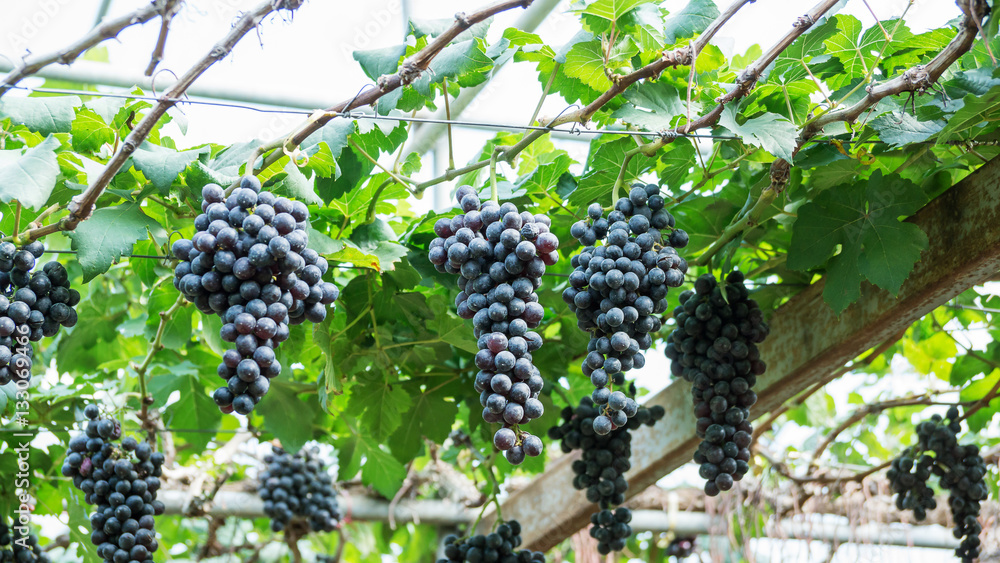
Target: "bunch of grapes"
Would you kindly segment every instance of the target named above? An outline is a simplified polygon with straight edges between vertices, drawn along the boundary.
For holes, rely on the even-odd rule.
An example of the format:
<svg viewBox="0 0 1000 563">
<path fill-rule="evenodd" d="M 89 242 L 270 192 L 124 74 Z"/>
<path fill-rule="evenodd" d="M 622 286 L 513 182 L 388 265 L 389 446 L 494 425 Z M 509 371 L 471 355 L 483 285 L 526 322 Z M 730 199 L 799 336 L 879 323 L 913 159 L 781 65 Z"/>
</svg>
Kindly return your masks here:
<svg viewBox="0 0 1000 563">
<path fill-rule="evenodd" d="M 16 526 L 10 527 L 4 522 L 0 520 L 0 563 L 51 563 L 46 553 L 42 550 L 36 535 L 32 534 L 25 535 L 23 530 Z"/>
<path fill-rule="evenodd" d="M 259 179 L 246 175 L 228 198 L 220 185 L 208 184 L 202 190 L 202 213 L 195 218 L 196 234 L 190 239 L 181 239 L 172 244 L 172 252 L 180 261 L 175 269 L 174 286 L 203 313 L 220 315 L 224 323 L 220 331 L 221 339 L 236 345 L 225 353 L 217 374 L 227 383 L 212 396 L 222 412 L 248 415 L 269 389 L 270 379 L 280 374 L 282 365 L 275 359 L 274 348 L 289 337 L 289 325 L 310 321 L 316 323 L 324 321 L 328 306 L 338 298 L 339 291 L 334 284 L 321 280 L 328 268 L 328 262 L 315 251 L 308 248 L 309 211 L 306 205 L 262 190 Z"/>
<path fill-rule="evenodd" d="M 73 479 L 74 486 L 84 493 L 86 503 L 97 506 L 90 518 L 92 532 L 91 539 L 103 561 L 118 563 L 149 563 L 158 548 L 154 527 L 155 517 L 163 513 L 165 505 L 155 497 L 161 485 L 160 478 L 165 457 L 145 442 L 137 442 L 132 436 L 121 439 L 122 429 L 116 420 L 101 418 L 98 406 L 90 403 L 83 412 L 89 420 L 84 433 L 71 439 L 67 456 L 62 467 L 62 474 Z"/>
<path fill-rule="evenodd" d="M 474 563 L 483 562 L 520 563 L 545 563 L 546 559 L 542 552 L 534 552 L 527 550 L 517 550 L 521 543 L 521 525 L 515 520 L 511 520 L 505 523 L 501 523 L 494 532 L 487 535 L 477 535 L 467 538 L 460 538 L 454 535 L 450 535 L 445 538 L 444 554 L 447 558 L 439 559 L 437 563 Z"/>
<path fill-rule="evenodd" d="M 20 250 L 11 242 L 0 243 L 0 386 L 14 381 L 27 383 L 30 379 L 33 353 L 30 343 L 56 335 L 60 326 L 71 327 L 77 323 L 77 314 L 74 307 L 80 300 L 79 292 L 70 288 L 68 273 L 63 265 L 56 261 L 47 262 L 40 271 L 34 271 L 37 261 L 44 253 L 44 245 L 37 240 L 26 245 Z"/>
<path fill-rule="evenodd" d="M 660 329 L 661 323 L 657 315 L 667 310 L 667 288 L 683 285 L 687 264 L 674 249 L 686 246 L 688 237 L 684 230 L 674 229 L 675 219 L 665 208 L 658 186 L 638 184 L 633 186 L 628 196 L 619 199 L 605 219 L 601 205 L 595 202 L 588 209 L 588 220 L 581 220 L 572 226 L 571 233 L 585 248 L 571 260 L 574 269 L 569 278 L 570 285 L 563 291 L 563 299 L 577 315 L 579 327 L 591 334 L 587 355 L 582 365 L 583 373 L 590 378 L 596 389 L 591 396 L 601 411 L 593 420 L 595 431 L 603 436 L 624 425 L 638 410 L 636 402 L 613 387 L 625 384 L 625 372 L 645 365 L 644 351 L 652 345 L 652 334 Z M 593 246 L 599 240 L 602 246 Z"/>
<path fill-rule="evenodd" d="M 260 474 L 258 492 L 264 503 L 264 511 L 271 519 L 271 529 L 276 532 L 284 530 L 295 522 L 308 527 L 308 531 L 333 531 L 339 527 L 340 514 L 332 479 L 326 471 L 321 459 L 316 451 L 304 449 L 293 455 L 274 445 L 271 453 L 265 457 L 266 469 Z"/>
<path fill-rule="evenodd" d="M 695 546 L 695 537 L 687 537 L 685 538 L 676 538 L 670 542 L 665 551 L 667 556 L 673 556 L 681 559 L 689 557 L 693 554 Z"/>
<path fill-rule="evenodd" d="M 944 419 L 938 414 L 917 426 L 918 443 L 893 461 L 890 469 L 887 473 L 893 492 L 898 493 L 896 505 L 899 510 L 912 510 L 917 520 L 924 520 L 927 510 L 936 508 L 933 492 L 926 483 L 932 474 L 938 477 L 940 486 L 944 489 L 950 491 L 949 504 L 954 524 L 953 533 L 955 538 L 963 540 L 954 553 L 965 563 L 970 563 L 979 556 L 981 541 L 979 537 L 982 527 L 978 520 L 981 504 L 989 495 L 985 480 L 987 469 L 984 460 L 979 454 L 979 447 L 973 444 L 960 444 L 956 435 L 961 431 L 959 408 L 952 406 Z"/>
<path fill-rule="evenodd" d="M 628 524 L 631 519 L 631 512 L 626 508 L 620 507 L 612 511 L 613 507 L 624 504 L 628 483 L 624 475 L 630 468 L 631 442 L 631 431 L 643 425 L 651 426 L 665 415 L 664 407 L 638 408 L 635 416 L 629 419 L 624 426 L 615 429 L 607 434 L 596 433 L 593 422 L 596 417 L 601 416 L 601 410 L 590 397 L 584 397 L 576 408 L 566 407 L 561 413 L 563 420 L 562 425 L 550 428 L 549 437 L 554 440 L 561 440 L 562 452 L 569 453 L 575 449 L 583 450 L 581 458 L 573 462 L 572 467 L 575 474 L 573 485 L 577 490 L 586 490 L 586 499 L 597 504 L 601 510 L 591 515 L 592 526 L 590 533 L 598 542 L 599 553 L 604 554 L 623 549 L 632 532 Z"/>
<path fill-rule="evenodd" d="M 757 378 L 765 372 L 766 364 L 762 361 L 756 344 L 763 342 L 769 332 L 760 309 L 744 285 L 744 276 L 737 270 L 727 275 L 725 287 L 720 287 L 713 275 L 701 275 L 694 284 L 695 290 L 680 293 L 680 305 L 672 313 L 677 324 L 664 353 L 670 360 L 673 375 L 682 377 L 693 384 L 692 393 L 697 424 L 697 435 L 703 440 L 694 456 L 695 462 L 701 464 L 700 475 L 706 480 L 705 493 L 712 497 L 728 490 L 748 472 L 752 429 L 749 419 L 749 408 L 757 402 L 757 396 L 752 390 Z"/>
<path fill-rule="evenodd" d="M 472 320 L 479 347 L 475 362 L 479 370 L 475 380 L 475 390 L 479 392 L 483 419 L 488 423 L 502 423 L 503 427 L 495 433 L 494 444 L 513 465 L 519 464 L 528 456 L 539 456 L 542 451 L 542 441 L 536 436 L 520 430 L 519 426 L 542 416 L 544 407 L 537 397 L 544 384 L 540 372 L 532 361 L 532 354 L 542 346 L 542 337 L 532 330 L 540 325 L 545 313 L 536 293 L 546 268 L 557 261 L 558 238 L 548 230 L 551 223 L 548 217 L 520 211 L 511 203 L 481 202 L 471 187 L 462 185 L 455 194 L 464 212 L 451 219 L 439 219 L 433 228 L 438 237 L 430 243 L 429 260 L 441 272 L 460 274 L 458 285 L 461 290 L 456 300 L 457 312 L 460 317 Z"/>
</svg>

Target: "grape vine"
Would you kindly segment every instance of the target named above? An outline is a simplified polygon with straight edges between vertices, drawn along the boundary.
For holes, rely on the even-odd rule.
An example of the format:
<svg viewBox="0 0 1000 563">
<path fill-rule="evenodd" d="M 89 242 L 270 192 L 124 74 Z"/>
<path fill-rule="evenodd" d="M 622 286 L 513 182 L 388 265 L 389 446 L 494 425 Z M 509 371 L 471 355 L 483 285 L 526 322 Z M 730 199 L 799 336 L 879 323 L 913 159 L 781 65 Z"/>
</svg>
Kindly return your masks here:
<svg viewBox="0 0 1000 563">
<path fill-rule="evenodd" d="M 538 395 L 544 385 L 539 371 L 532 361 L 532 354 L 542 346 L 542 337 L 533 330 L 540 325 L 545 312 L 536 294 L 546 267 L 557 263 L 559 239 L 548 230 L 552 222 L 545 216 L 522 212 L 512 203 L 481 202 L 474 189 L 463 185 L 455 194 L 464 213 L 450 219 L 440 218 L 433 227 L 437 237 L 430 244 L 428 258 L 438 271 L 459 275 L 458 284 L 461 291 L 455 301 L 459 317 L 472 320 L 479 350 L 475 357 L 475 364 L 479 370 L 475 379 L 475 390 L 480 393 L 483 419 L 488 423 L 503 423 L 502 427 L 496 431 L 493 442 L 511 464 L 518 465 L 528 456 L 539 456 L 544 447 L 540 438 L 520 429 L 520 425 L 542 416 L 545 411 Z"/>
</svg>

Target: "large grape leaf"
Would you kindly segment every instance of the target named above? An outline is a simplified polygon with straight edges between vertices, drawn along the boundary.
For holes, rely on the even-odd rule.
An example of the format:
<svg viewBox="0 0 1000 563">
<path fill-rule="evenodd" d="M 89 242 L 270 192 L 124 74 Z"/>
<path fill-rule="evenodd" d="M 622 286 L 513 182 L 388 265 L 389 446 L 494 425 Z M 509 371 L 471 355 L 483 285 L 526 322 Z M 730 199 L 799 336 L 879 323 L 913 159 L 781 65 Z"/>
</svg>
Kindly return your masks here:
<svg viewBox="0 0 1000 563">
<path fill-rule="evenodd" d="M 879 62 L 879 55 L 886 46 L 886 36 L 882 29 L 884 27 L 887 31 L 895 29 L 892 39 L 894 44 L 905 42 L 913 36 L 905 24 L 896 26 L 897 20 L 888 20 L 881 22 L 881 26 L 875 25 L 863 31 L 863 24 L 854 16 L 841 14 L 836 17 L 838 31 L 826 40 L 827 53 L 838 59 L 844 65 L 844 72 L 830 79 L 832 88 L 839 88 L 847 84 L 853 79 L 864 76 L 871 72 Z"/>
<path fill-rule="evenodd" d="M 20 149 L 0 150 L 0 200 L 7 202 L 16 199 L 23 205 L 39 210 L 45 205 L 54 187 L 59 174 L 59 166 L 55 151 L 61 145 L 54 136 L 49 136 L 41 143 L 22 153 Z"/>
<path fill-rule="evenodd" d="M 441 82 L 445 78 L 454 78 L 459 85 L 464 87 L 473 86 L 482 82 L 486 79 L 487 73 L 493 66 L 493 60 L 486 54 L 480 41 L 474 38 L 464 42 L 452 44 L 441 51 L 432 61 L 428 71 L 413 83 L 417 91 L 424 95 L 429 95 L 429 84 Z"/>
<path fill-rule="evenodd" d="M 793 152 L 797 142 L 798 131 L 795 125 L 785 117 L 772 113 L 766 113 L 739 123 L 736 107 L 729 105 L 723 112 L 719 124 L 743 138 L 744 142 L 761 148 L 773 155 L 791 162 L 793 158 Z"/>
<path fill-rule="evenodd" d="M 348 412 L 358 417 L 366 433 L 381 443 L 402 424 L 402 413 L 408 411 L 412 404 L 412 400 L 405 388 L 400 385 L 378 381 L 354 386 L 351 391 L 351 397 Z"/>
<path fill-rule="evenodd" d="M 53 133 L 65 133 L 71 131 L 72 123 L 76 115 L 73 109 L 81 105 L 81 99 L 76 96 L 24 97 L 12 97 L 8 96 L 0 100 L 0 119 L 10 118 L 13 123 L 25 125 L 30 130 L 46 135 Z"/>
<path fill-rule="evenodd" d="M 680 99 L 680 94 L 676 88 L 665 81 L 650 83 L 644 82 L 629 88 L 624 94 L 625 99 L 630 103 L 620 106 L 611 116 L 650 131 L 659 131 L 669 129 L 677 116 L 686 114 L 686 104 Z M 700 114 L 700 104 L 693 104 L 691 109 L 692 115 Z"/>
<path fill-rule="evenodd" d="M 83 270 L 83 281 L 88 282 L 97 275 L 106 272 L 122 255 L 131 253 L 134 243 L 141 240 L 147 240 L 150 231 L 158 238 L 165 237 L 166 233 L 158 222 L 144 213 L 139 203 L 126 203 L 118 206 L 101 208 L 95 211 L 90 219 L 80 223 L 76 230 L 68 233 L 74 249 L 78 251 L 77 258 Z"/>
<path fill-rule="evenodd" d="M 683 38 L 690 37 L 705 30 L 712 21 L 721 14 L 713 0 L 690 0 L 682 10 L 672 15 L 665 21 L 664 36 L 666 44 L 672 44 Z"/>
<path fill-rule="evenodd" d="M 314 422 L 318 414 L 318 406 L 316 400 L 303 400 L 298 397 L 298 391 L 289 383 L 284 382 L 281 378 L 271 380 L 271 386 L 267 395 L 255 408 L 255 412 L 264 416 L 263 429 L 270 431 L 286 450 L 294 452 L 299 450 L 308 441 L 312 438 L 312 431 Z M 290 370 L 291 366 L 286 366 L 284 370 Z"/>
<path fill-rule="evenodd" d="M 203 147 L 199 149 L 187 151 L 178 151 L 149 143 L 145 143 L 136 149 L 132 156 L 134 167 L 143 173 L 157 191 L 165 194 L 179 174 L 201 155 L 210 152 L 210 147 Z"/>
<path fill-rule="evenodd" d="M 979 401 L 987 396 L 1000 381 L 1000 369 L 994 369 L 984 377 L 966 385 L 960 392 L 960 401 L 965 402 Z M 995 397 L 966 420 L 971 432 L 980 432 L 986 427 L 1000 409 L 1000 397 Z"/>
<path fill-rule="evenodd" d="M 635 143 L 631 138 L 623 137 L 601 144 L 595 151 L 588 167 L 588 171 L 580 180 L 576 189 L 569 197 L 569 203 L 579 207 L 584 207 L 595 201 L 605 204 L 611 202 L 611 193 L 620 171 L 627 152 L 635 147 Z M 626 168 L 624 181 L 629 183 L 651 167 L 654 161 L 639 154 L 631 159 Z"/>
<path fill-rule="evenodd" d="M 897 176 L 884 177 L 877 169 L 866 183 L 854 182 L 821 192 L 814 200 L 800 207 L 793 228 L 787 263 L 791 269 L 806 270 L 827 264 L 827 278 L 823 296 L 835 311 L 841 312 L 860 295 L 860 285 L 863 278 L 896 295 L 929 241 L 926 235 L 916 224 L 900 221 L 900 217 L 909 217 L 927 201 L 926 193 L 919 185 Z M 841 252 L 830 258 L 839 244 Z"/>
<path fill-rule="evenodd" d="M 899 114 L 892 112 L 872 120 L 871 125 L 878 133 L 881 140 L 887 143 L 892 147 L 898 147 L 913 143 L 917 143 L 925 141 L 941 131 L 946 124 L 941 121 L 918 121 L 917 118 L 908 113 Z"/>
<path fill-rule="evenodd" d="M 586 41 L 574 44 L 566 55 L 566 61 L 563 67 L 563 71 L 566 76 L 577 78 L 586 85 L 596 90 L 603 91 L 611 87 L 611 80 L 606 76 L 601 41 Z"/>
<path fill-rule="evenodd" d="M 816 25 L 794 42 L 777 57 L 767 72 L 770 81 L 781 79 L 786 83 L 805 78 L 809 76 L 810 63 L 825 52 L 825 41 L 838 32 L 836 18 L 829 18 L 821 24 Z"/>
<path fill-rule="evenodd" d="M 981 96 L 970 94 L 963 99 L 964 103 L 963 107 L 950 117 L 946 125 L 939 134 L 939 140 L 943 142 L 957 138 L 968 138 L 972 136 L 966 132 L 988 121 L 996 120 L 997 110 L 1000 106 L 1000 86 L 995 86 Z"/>
<path fill-rule="evenodd" d="M 81 152 L 95 152 L 105 144 L 113 143 L 116 137 L 116 131 L 106 123 L 100 115 L 88 108 L 78 108 L 75 120 L 72 123 L 72 144 L 75 150 Z"/>
<path fill-rule="evenodd" d="M 364 459 L 361 463 L 361 470 L 362 482 L 370 486 L 387 498 L 393 498 L 406 476 L 406 468 L 391 455 L 382 450 L 377 442 L 363 437 L 357 440 L 355 455 Z"/>
<path fill-rule="evenodd" d="M 422 446 L 422 439 L 425 438 L 441 444 L 449 434 L 458 414 L 459 409 L 456 402 L 447 399 L 455 394 L 445 387 L 433 384 L 432 380 L 426 383 L 428 389 L 421 391 L 420 381 L 409 381 L 402 384 L 414 398 L 410 407 L 402 416 L 403 422 L 389 439 L 389 444 L 394 455 L 401 460 L 409 460 L 416 456 Z"/>
<path fill-rule="evenodd" d="M 180 430 L 186 429 L 199 430 L 199 432 L 184 433 L 185 441 L 198 451 L 203 451 L 213 437 L 212 432 L 202 432 L 201 430 L 215 430 L 220 426 L 222 414 L 205 388 L 222 383 L 215 375 L 214 369 L 209 369 L 209 374 L 201 373 L 207 370 L 186 361 L 180 364 L 168 366 L 157 366 L 151 373 L 156 375 L 149 379 L 148 389 L 158 405 L 164 405 L 174 391 L 178 391 L 178 400 L 165 408 L 163 418 L 168 427 Z"/>
<path fill-rule="evenodd" d="M 598 17 L 611 21 L 615 21 L 640 5 L 655 1 L 653 0 L 597 0 L 581 11 L 582 14 L 592 15 Z"/>
<path fill-rule="evenodd" d="M 360 51 L 354 51 L 353 56 L 355 60 L 359 63 L 367 76 L 373 80 L 377 80 L 382 76 L 395 73 L 398 67 L 400 59 L 405 53 L 406 49 L 406 45 L 402 44 L 379 49 Z"/>
</svg>

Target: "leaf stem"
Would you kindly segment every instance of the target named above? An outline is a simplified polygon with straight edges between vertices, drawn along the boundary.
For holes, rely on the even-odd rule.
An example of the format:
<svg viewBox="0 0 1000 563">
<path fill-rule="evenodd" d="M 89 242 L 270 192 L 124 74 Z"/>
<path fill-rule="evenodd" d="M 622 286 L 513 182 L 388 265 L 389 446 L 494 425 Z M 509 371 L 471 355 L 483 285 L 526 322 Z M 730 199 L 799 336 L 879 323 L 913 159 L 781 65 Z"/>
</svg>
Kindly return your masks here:
<svg viewBox="0 0 1000 563">
<path fill-rule="evenodd" d="M 13 231 L 13 236 L 16 241 L 19 231 L 20 223 L 22 208 L 21 202 L 19 200 L 15 200 L 15 213 Z"/>
<path fill-rule="evenodd" d="M 160 319 L 158 327 L 147 354 L 141 364 L 134 367 L 139 380 L 141 411 L 140 415 L 144 428 L 148 433 L 148 439 L 151 443 L 155 441 L 155 427 L 149 423 L 148 408 L 152 402 L 148 394 L 146 378 L 148 369 L 156 353 L 164 348 L 162 340 L 168 322 L 181 307 L 185 305 L 186 301 L 184 296 L 180 295 L 172 306 L 166 310 L 159 313 Z"/>
<path fill-rule="evenodd" d="M 379 197 L 385 189 L 395 181 L 391 179 L 383 182 L 376 190 L 373 194 L 372 199 L 367 210 L 365 223 L 369 224 L 374 221 L 376 212 L 376 207 L 379 201 Z"/>
<path fill-rule="evenodd" d="M 384 166 L 369 154 L 353 139 L 349 139 L 349 144 L 360 153 L 375 166 L 387 173 L 391 178 L 411 191 L 413 191 L 408 182 L 399 175 Z"/>
<path fill-rule="evenodd" d="M 555 62 L 552 71 L 541 96 L 531 117 L 528 124 L 530 125 L 534 125 L 537 119 L 544 102 L 548 96 L 554 83 L 554 81 L 561 66 L 561 63 Z"/>
<path fill-rule="evenodd" d="M 761 194 L 754 206 L 749 210 L 737 221 L 726 227 L 721 236 L 714 241 L 693 263 L 700 266 L 705 266 L 709 264 L 712 258 L 716 254 L 727 244 L 748 229 L 758 224 L 764 212 L 774 201 L 778 192 L 769 186 L 763 189 Z"/>
<path fill-rule="evenodd" d="M 497 147 L 492 151 L 489 165 L 491 192 L 491 201 L 499 206 L 499 201 L 497 184 L 496 171 L 497 157 L 502 151 L 501 147 Z"/>
</svg>

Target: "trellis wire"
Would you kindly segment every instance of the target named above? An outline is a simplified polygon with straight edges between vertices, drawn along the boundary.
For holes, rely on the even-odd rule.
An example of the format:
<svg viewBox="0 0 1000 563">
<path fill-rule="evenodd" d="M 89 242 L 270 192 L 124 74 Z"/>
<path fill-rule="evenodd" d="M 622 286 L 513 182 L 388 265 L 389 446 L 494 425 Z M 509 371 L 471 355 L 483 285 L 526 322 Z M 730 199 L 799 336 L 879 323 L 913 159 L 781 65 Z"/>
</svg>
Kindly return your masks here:
<svg viewBox="0 0 1000 563">
<path fill-rule="evenodd" d="M 436 124 L 507 131 L 540 131 L 578 135 L 615 135 L 639 137 L 654 137 L 671 136 L 682 138 L 721 140 L 743 140 L 740 136 L 691 133 L 640 131 L 601 128 L 593 129 L 582 129 L 575 125 L 569 129 L 535 125 L 511 124 L 430 118 L 400 115 L 396 116 L 346 111 L 337 113 L 337 117 L 355 120 L 360 119 L 426 124 Z M 173 98 L 144 95 L 56 88 L 14 86 L 11 88 L 34 93 L 74 95 L 102 98 L 132 99 L 158 102 L 165 101 L 196 106 L 220 107 L 245 110 L 269 114 L 282 114 L 310 116 L 324 110 L 305 110 L 290 108 L 266 108 L 230 102 L 197 100 L 186 98 Z M 890 143 L 880 140 L 841 140 L 812 138 L 804 141 L 808 143 L 837 144 L 871 144 L 886 145 Z M 923 141 L 909 144 L 938 144 L 934 141 Z M 962 144 L 962 142 L 949 142 L 945 144 Z"/>
<path fill-rule="evenodd" d="M 216 429 L 218 430 L 206 429 L 157 428 L 155 432 L 178 433 L 222 434 L 241 434 L 246 433 L 258 435 L 270 435 L 270 432 L 262 431 L 252 431 L 244 429 Z M 35 427 L 26 429 L 4 428 L 0 428 L 0 434 L 11 433 L 26 434 L 55 433 L 58 431 L 45 427 Z M 123 431 L 135 433 L 141 433 L 146 431 L 139 427 L 133 428 L 123 428 Z"/>
</svg>

